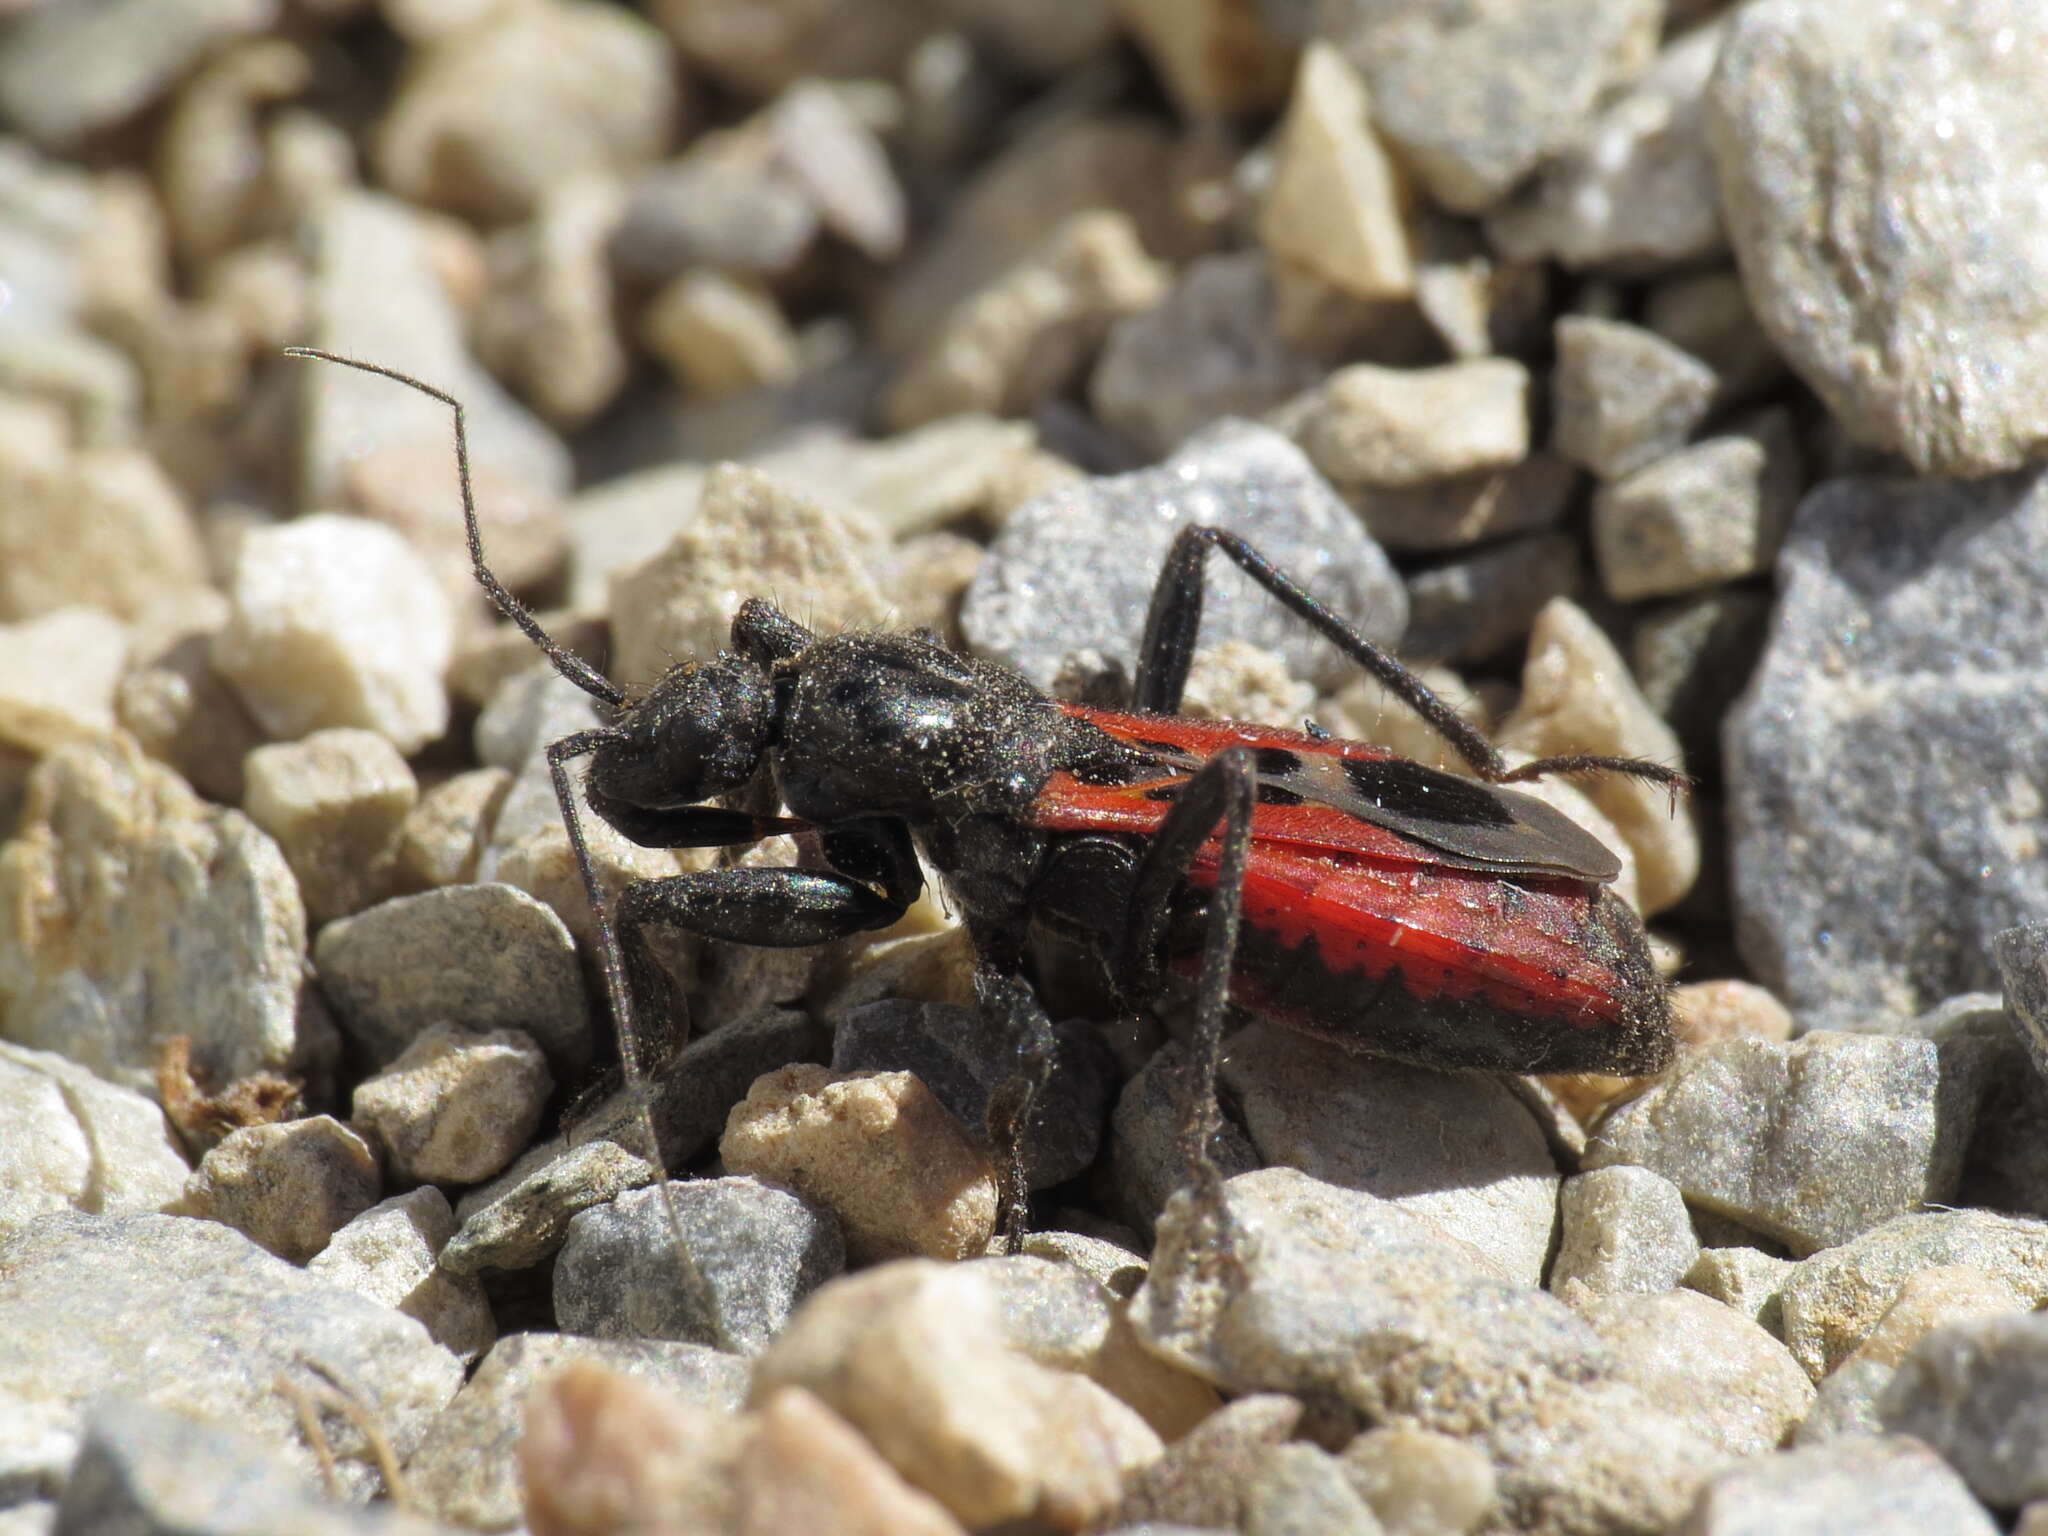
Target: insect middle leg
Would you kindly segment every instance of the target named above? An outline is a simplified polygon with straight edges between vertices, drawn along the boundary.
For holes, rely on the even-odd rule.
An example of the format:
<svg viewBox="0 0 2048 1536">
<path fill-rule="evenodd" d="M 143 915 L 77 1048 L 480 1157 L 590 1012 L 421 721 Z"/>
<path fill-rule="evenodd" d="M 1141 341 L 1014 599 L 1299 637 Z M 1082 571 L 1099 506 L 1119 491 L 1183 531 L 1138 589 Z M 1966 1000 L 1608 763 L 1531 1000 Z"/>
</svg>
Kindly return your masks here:
<svg viewBox="0 0 2048 1536">
<path fill-rule="evenodd" d="M 1688 782 L 1678 769 L 1634 759 L 1588 754 L 1549 757 L 1512 768 L 1493 745 L 1397 659 L 1300 586 L 1239 535 L 1210 525 L 1182 528 L 1170 549 L 1149 603 L 1134 685 L 1134 701 L 1138 710 L 1164 714 L 1179 712 L 1192 662 L 1204 603 L 1207 553 L 1216 548 L 1282 604 L 1318 631 L 1430 724 L 1482 780 L 1493 783 L 1520 782 L 1556 773 L 1613 772 L 1645 779 L 1676 791 Z"/>
</svg>

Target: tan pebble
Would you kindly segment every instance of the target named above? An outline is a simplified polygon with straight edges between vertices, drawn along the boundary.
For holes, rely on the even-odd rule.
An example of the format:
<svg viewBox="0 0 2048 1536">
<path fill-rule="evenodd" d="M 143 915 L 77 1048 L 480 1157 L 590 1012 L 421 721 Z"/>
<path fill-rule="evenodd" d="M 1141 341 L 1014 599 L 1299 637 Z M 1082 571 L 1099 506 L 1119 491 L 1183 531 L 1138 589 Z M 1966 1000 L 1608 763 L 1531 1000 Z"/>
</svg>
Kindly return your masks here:
<svg viewBox="0 0 2048 1536">
<path fill-rule="evenodd" d="M 328 1115 L 283 1123 L 252 1126 L 234 1131 L 209 1151 L 189 1179 L 183 1196 L 168 1212 L 217 1221 L 235 1228 L 277 1256 L 301 1265 L 324 1249 L 340 1228 L 376 1203 L 381 1181 L 376 1159 L 364 1138 Z"/>
<path fill-rule="evenodd" d="M 777 1389 L 756 1415 L 756 1429 L 739 1461 L 739 1536 L 781 1536 L 799 1531 L 824 1536 L 955 1536 L 963 1529 L 935 1499 L 905 1483 L 862 1436 L 811 1393 L 799 1388 Z"/>
<path fill-rule="evenodd" d="M 1794 1023 L 1788 1009 L 1772 993 L 1754 983 L 1728 978 L 1682 985 L 1673 989 L 1672 998 L 1675 1031 L 1681 1043 L 1702 1046 L 1739 1035 L 1774 1041 L 1789 1041 Z"/>
</svg>

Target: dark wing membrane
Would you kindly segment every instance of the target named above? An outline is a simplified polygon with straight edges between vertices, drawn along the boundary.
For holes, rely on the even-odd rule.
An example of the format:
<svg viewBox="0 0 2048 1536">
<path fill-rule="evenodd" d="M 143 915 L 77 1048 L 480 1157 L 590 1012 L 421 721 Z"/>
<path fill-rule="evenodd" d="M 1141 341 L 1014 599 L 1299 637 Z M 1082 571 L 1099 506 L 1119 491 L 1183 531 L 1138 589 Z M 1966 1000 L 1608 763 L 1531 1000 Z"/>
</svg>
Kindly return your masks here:
<svg viewBox="0 0 2048 1536">
<path fill-rule="evenodd" d="M 1228 746 L 1252 748 L 1262 793 L 1254 831 L 1264 841 L 1494 873 L 1557 875 L 1605 884 L 1620 874 L 1621 862 L 1600 840 L 1536 796 L 1443 773 L 1372 745 L 1241 723 L 1113 713 L 1069 705 L 1066 712 L 1128 745 L 1158 756 L 1164 778 L 1185 772 Z M 1422 844 L 1437 857 L 1425 860 L 1400 841 Z"/>
</svg>

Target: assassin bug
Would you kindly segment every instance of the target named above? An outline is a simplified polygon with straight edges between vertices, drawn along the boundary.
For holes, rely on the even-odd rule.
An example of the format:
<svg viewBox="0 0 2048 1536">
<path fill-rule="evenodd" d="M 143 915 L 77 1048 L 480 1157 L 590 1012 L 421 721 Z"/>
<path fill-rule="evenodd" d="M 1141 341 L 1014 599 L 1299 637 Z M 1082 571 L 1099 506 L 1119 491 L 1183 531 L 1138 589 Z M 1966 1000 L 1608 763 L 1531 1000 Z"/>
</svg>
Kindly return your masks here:
<svg viewBox="0 0 2048 1536">
<path fill-rule="evenodd" d="M 1175 540 L 1149 604 L 1130 712 L 1061 704 L 1006 667 L 953 652 L 933 635 L 865 632 L 818 636 L 759 598 L 741 603 L 726 653 L 676 665 L 638 699 L 559 646 L 487 567 L 474 505 L 461 404 L 444 392 L 381 366 L 296 347 L 291 354 L 344 364 L 410 385 L 451 408 L 470 555 L 478 583 L 564 677 L 614 711 L 613 723 L 551 743 L 546 757 L 600 936 L 599 962 L 646 1139 L 658 1162 L 634 1004 L 672 1005 L 644 937 L 651 924 L 756 946 L 808 946 L 890 926 L 923 890 L 919 855 L 943 876 L 975 949 L 978 1011 L 1015 1041 L 1015 1068 L 988 1108 L 988 1134 L 1006 1152 L 1005 1225 L 1014 1243 L 1025 1219 L 1021 1127 L 1051 1059 L 1051 1030 L 1028 981 L 1034 931 L 1076 940 L 1099 959 L 1124 1006 L 1152 1007 L 1173 972 L 1195 977 L 1195 1036 L 1183 1135 L 1192 1180 L 1214 1185 L 1208 1148 L 1226 1006 L 1233 999 L 1353 1049 L 1435 1066 L 1519 1073 L 1658 1071 L 1673 1055 L 1668 1003 L 1637 919 L 1606 887 L 1621 867 L 1613 852 L 1549 805 L 1505 786 L 1555 773 L 1619 772 L 1678 789 L 1684 776 L 1658 764 L 1600 756 L 1558 756 L 1514 767 L 1411 673 L 1227 530 L 1189 526 Z M 1202 615 L 1206 557 L 1214 549 L 1416 709 L 1474 770 L 1467 779 L 1329 736 L 1177 717 Z M 792 828 L 815 833 L 823 869 L 720 868 L 627 886 L 612 921 L 588 854 L 567 765 L 587 757 L 587 805 L 631 841 L 654 848 L 737 846 Z M 793 819 L 764 817 L 705 803 L 752 786 L 765 768 Z"/>
</svg>

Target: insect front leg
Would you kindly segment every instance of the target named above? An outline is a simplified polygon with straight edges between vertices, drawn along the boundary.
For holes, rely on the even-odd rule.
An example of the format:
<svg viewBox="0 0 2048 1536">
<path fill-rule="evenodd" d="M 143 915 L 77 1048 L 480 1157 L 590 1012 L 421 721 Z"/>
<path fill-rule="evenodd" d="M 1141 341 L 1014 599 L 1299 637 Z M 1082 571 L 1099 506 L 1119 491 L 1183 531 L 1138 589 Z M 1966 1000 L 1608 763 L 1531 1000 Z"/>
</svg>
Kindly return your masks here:
<svg viewBox="0 0 2048 1536">
<path fill-rule="evenodd" d="M 1006 1254 L 1020 1254 L 1029 1223 L 1029 1184 L 1025 1161 L 1029 1119 L 1052 1068 L 1057 1044 L 1050 1020 L 1031 987 L 1018 975 L 987 963 L 977 967 L 974 982 L 978 1017 L 983 1026 L 996 1025 L 1010 1044 L 1009 1070 L 991 1092 L 984 1114 L 984 1132 L 999 1161 L 999 1229 Z"/>
<path fill-rule="evenodd" d="M 1211 548 L 1221 552 L 1273 597 L 1333 643 L 1430 724 L 1482 780 L 1493 783 L 1521 782 L 1553 774 L 1616 772 L 1666 785 L 1675 793 L 1688 782 L 1679 770 L 1640 760 L 1588 754 L 1550 757 L 1512 768 L 1493 745 L 1408 668 L 1300 586 L 1239 535 L 1210 525 L 1182 528 L 1168 552 L 1148 608 L 1134 688 L 1136 709 L 1170 715 L 1180 709 L 1198 638 L 1206 581 L 1206 558 Z"/>
</svg>

